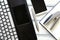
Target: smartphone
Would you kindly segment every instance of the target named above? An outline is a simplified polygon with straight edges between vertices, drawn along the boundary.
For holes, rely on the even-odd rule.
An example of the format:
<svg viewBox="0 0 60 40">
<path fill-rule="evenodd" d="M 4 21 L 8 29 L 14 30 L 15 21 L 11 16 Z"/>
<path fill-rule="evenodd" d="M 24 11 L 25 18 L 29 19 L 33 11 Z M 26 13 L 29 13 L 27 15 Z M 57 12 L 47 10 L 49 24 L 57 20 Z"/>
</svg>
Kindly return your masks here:
<svg viewBox="0 0 60 40">
<path fill-rule="evenodd" d="M 44 0 L 31 0 L 31 1 L 33 8 L 34 9 L 36 14 L 38 14 L 42 12 L 47 10 Z"/>
</svg>

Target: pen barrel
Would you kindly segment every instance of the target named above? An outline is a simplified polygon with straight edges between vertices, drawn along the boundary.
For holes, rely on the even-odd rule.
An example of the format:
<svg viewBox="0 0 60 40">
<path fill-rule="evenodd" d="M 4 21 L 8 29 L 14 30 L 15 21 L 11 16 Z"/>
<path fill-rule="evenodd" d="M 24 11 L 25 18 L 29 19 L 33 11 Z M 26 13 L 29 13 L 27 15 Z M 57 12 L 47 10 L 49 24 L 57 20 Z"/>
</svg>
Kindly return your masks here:
<svg viewBox="0 0 60 40">
<path fill-rule="evenodd" d="M 52 14 L 48 14 L 45 16 L 44 17 L 40 22 L 42 24 L 46 24 L 51 20 L 53 15 Z"/>
</svg>

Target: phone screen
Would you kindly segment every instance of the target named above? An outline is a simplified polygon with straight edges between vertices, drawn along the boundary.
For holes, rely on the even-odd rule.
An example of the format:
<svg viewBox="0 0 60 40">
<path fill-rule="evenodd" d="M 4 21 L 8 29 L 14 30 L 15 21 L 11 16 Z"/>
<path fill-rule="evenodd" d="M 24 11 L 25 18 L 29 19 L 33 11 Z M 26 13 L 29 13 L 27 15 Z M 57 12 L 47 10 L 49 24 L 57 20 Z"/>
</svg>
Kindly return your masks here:
<svg viewBox="0 0 60 40">
<path fill-rule="evenodd" d="M 36 14 L 47 10 L 45 5 L 44 0 L 31 0 L 32 4 Z"/>
</svg>

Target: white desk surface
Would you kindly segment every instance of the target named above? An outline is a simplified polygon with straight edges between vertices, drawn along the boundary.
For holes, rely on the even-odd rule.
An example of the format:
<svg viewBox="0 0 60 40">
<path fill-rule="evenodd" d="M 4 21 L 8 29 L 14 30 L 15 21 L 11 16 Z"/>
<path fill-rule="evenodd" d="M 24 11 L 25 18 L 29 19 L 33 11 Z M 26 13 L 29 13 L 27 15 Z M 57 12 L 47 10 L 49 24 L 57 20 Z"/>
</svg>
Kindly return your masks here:
<svg viewBox="0 0 60 40">
<path fill-rule="evenodd" d="M 36 26 L 34 24 L 35 27 L 34 26 L 37 36 L 38 40 L 56 40 L 49 34 L 50 33 L 46 31 L 39 23 L 39 22 L 43 16 L 53 8 L 60 0 L 44 0 L 47 8 L 47 11 L 43 13 L 46 13 L 43 15 L 37 15 L 36 18 L 39 28 L 39 33 L 36 29 Z M 27 1 L 31 15 L 33 22 L 34 23 L 34 22 L 31 10 L 32 7 L 31 0 L 27 0 Z"/>
</svg>

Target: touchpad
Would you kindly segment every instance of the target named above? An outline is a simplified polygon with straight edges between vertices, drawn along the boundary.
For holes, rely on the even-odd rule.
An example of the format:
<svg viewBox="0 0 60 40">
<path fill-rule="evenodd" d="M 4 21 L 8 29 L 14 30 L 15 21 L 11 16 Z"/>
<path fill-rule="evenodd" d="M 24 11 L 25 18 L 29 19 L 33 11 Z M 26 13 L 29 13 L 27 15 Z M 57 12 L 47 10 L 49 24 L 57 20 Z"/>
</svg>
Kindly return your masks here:
<svg viewBox="0 0 60 40">
<path fill-rule="evenodd" d="M 13 8 L 14 15 L 17 23 L 17 25 L 22 25 L 20 24 L 28 23 L 29 22 L 29 18 L 26 8 L 25 4 L 21 5 L 14 7 Z"/>
</svg>

